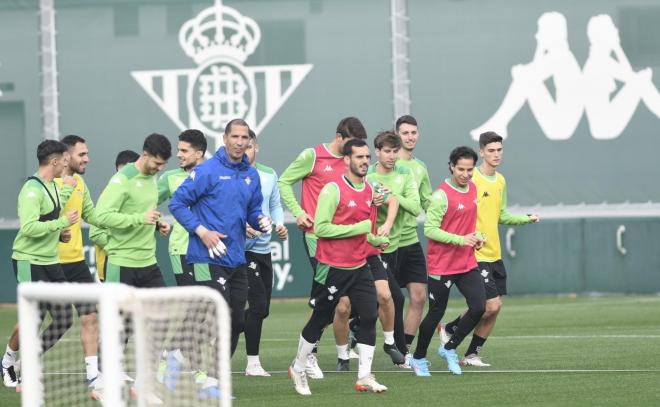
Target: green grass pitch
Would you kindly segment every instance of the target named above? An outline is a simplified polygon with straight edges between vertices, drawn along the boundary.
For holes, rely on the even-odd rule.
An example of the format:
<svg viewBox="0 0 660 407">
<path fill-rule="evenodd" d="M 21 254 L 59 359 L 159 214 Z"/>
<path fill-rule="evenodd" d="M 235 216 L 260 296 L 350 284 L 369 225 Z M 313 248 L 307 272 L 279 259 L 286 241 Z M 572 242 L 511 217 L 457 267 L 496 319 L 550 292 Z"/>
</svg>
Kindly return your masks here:
<svg viewBox="0 0 660 407">
<path fill-rule="evenodd" d="M 660 296 L 603 296 L 574 298 L 549 296 L 545 297 L 507 297 L 495 331 L 482 352 L 483 358 L 493 366 L 489 368 L 465 368 L 463 376 L 452 376 L 446 371 L 444 362 L 435 353 L 439 342 L 436 336 L 429 352 L 433 377 L 417 378 L 410 372 L 393 367 L 382 350 L 382 333 L 378 334 L 374 370 L 379 381 L 390 388 L 385 394 L 361 394 L 353 390 L 357 360 L 352 360 L 351 373 L 335 373 L 336 355 L 332 333 L 327 331 L 320 348 L 320 364 L 327 377 L 322 380 L 310 380 L 312 397 L 297 396 L 285 372 L 296 351 L 299 333 L 308 316 L 309 310 L 303 302 L 273 302 L 270 316 L 265 322 L 261 353 L 262 365 L 274 375 L 269 378 L 248 378 L 243 375 L 245 364 L 244 344 L 242 340 L 233 361 L 233 387 L 237 406 L 336 406 L 340 405 L 379 406 L 439 405 L 462 406 L 655 406 L 660 405 Z M 5 339 L 16 319 L 16 309 L 0 307 L 0 336 Z M 3 387 L 0 391 L 0 407 L 20 406 L 20 398 L 13 390 Z M 453 317 L 461 311 L 464 303 L 453 299 L 445 317 Z M 83 371 L 82 360 L 78 371 Z"/>
</svg>

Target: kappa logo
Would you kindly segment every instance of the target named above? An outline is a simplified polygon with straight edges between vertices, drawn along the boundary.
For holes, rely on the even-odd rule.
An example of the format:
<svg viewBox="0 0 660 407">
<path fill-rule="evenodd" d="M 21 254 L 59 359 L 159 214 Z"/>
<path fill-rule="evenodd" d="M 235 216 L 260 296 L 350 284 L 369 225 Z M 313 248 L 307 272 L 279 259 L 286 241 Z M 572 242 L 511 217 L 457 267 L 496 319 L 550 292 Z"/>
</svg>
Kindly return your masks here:
<svg viewBox="0 0 660 407">
<path fill-rule="evenodd" d="M 459 203 L 457 207 L 458 210 L 462 210 L 466 207 L 461 203 Z"/>
<path fill-rule="evenodd" d="M 350 200 L 347 206 L 350 207 L 356 207 L 357 205 L 354 200 Z"/>
<path fill-rule="evenodd" d="M 573 135 L 584 114 L 592 137 L 598 140 L 608 140 L 618 138 L 628 125 L 638 105 L 644 104 L 652 114 L 660 118 L 660 100 L 657 89 L 652 79 L 653 71 L 647 67 L 635 72 L 624 51 L 618 29 L 609 15 L 602 14 L 591 17 L 586 28 L 589 51 L 588 57 L 581 68 L 571 50 L 568 40 L 573 34 L 569 35 L 565 16 L 558 12 L 545 12 L 538 18 L 536 38 L 537 52 L 530 63 L 514 65 L 511 69 L 511 82 L 500 105 L 488 120 L 470 132 L 473 139 L 478 140 L 482 132 L 493 131 L 507 139 L 509 124 L 522 107 L 527 104 L 543 133 L 549 140 L 569 140 Z M 554 83 L 554 93 L 547 86 L 548 81 Z"/>
<path fill-rule="evenodd" d="M 121 184 L 121 180 L 120 177 L 113 177 L 111 181 L 111 182 L 119 185 Z"/>
<path fill-rule="evenodd" d="M 140 181 L 136 181 L 136 187 L 141 187 L 143 186 L 141 182 Z"/>
<path fill-rule="evenodd" d="M 487 191 L 484 191 L 483 195 L 482 193 L 482 197 L 487 198 L 485 197 L 489 197 L 489 195 Z"/>
<path fill-rule="evenodd" d="M 311 299 L 309 302 L 309 304 L 313 307 L 315 307 L 316 303 L 316 299 Z"/>
<path fill-rule="evenodd" d="M 372 201 L 368 200 L 365 201 L 365 202 L 368 207 L 371 207 L 372 203 Z"/>
<path fill-rule="evenodd" d="M 132 71 L 131 75 L 148 95 L 180 129 L 198 128 L 214 139 L 217 148 L 221 146 L 224 127 L 229 120 L 239 117 L 247 121 L 257 134 L 261 132 L 313 68 L 312 64 L 264 66 L 245 66 L 244 62 L 257 48 L 261 39 L 261 31 L 258 24 L 251 18 L 243 15 L 236 9 L 223 5 L 222 0 L 215 0 L 213 5 L 203 10 L 195 17 L 184 23 L 180 29 L 178 38 L 181 49 L 197 64 L 196 68 L 140 71 Z M 185 106 L 178 102 L 185 98 Z M 179 84 L 184 84 L 185 88 L 181 90 Z"/>
<path fill-rule="evenodd" d="M 433 294 L 434 293 L 429 293 L 429 299 L 431 300 L 435 300 L 435 298 Z"/>
<path fill-rule="evenodd" d="M 332 172 L 333 170 L 332 166 L 328 165 L 326 165 L 323 171 L 326 172 Z"/>
</svg>

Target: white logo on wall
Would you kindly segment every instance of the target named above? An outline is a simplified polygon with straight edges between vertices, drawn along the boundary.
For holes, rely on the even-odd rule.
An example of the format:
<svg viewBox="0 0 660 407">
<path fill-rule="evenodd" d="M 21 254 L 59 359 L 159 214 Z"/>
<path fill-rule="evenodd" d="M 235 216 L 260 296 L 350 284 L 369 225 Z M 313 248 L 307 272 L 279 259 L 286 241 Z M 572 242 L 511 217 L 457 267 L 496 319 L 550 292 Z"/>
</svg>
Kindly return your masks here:
<svg viewBox="0 0 660 407">
<path fill-rule="evenodd" d="M 531 63 L 512 66 L 512 81 L 500 106 L 490 119 L 471 132 L 472 138 L 478 140 L 480 134 L 487 131 L 494 131 L 506 139 L 509 123 L 522 107 L 527 103 L 546 137 L 552 140 L 567 140 L 573 135 L 584 112 L 587 118 L 592 137 L 601 140 L 617 138 L 627 126 L 639 103 L 643 104 L 660 119 L 660 94 L 652 82 L 652 69 L 633 70 L 621 46 L 618 30 L 609 15 L 602 14 L 590 18 L 587 27 L 587 34 L 590 44 L 589 55 L 582 70 L 569 48 L 566 20 L 563 14 L 556 12 L 546 12 L 538 20 L 538 30 L 536 34 L 537 48 Z M 554 98 L 545 83 L 549 78 L 554 82 L 555 92 Z M 622 82 L 618 88 L 616 81 Z"/>
<path fill-rule="evenodd" d="M 214 5 L 201 11 L 196 17 L 184 23 L 179 32 L 179 43 L 186 54 L 198 65 L 196 69 L 180 69 L 131 72 L 132 76 L 175 124 L 179 129 L 198 128 L 216 140 L 216 148 L 222 145 L 222 136 L 226 123 L 235 118 L 241 118 L 247 121 L 258 135 L 313 68 L 312 64 L 271 66 L 243 66 L 244 62 L 256 49 L 261 39 L 261 32 L 255 20 L 240 14 L 236 9 L 222 5 L 222 0 L 216 0 Z M 182 109 L 179 102 L 181 98 L 179 86 L 183 81 L 187 84 L 185 96 L 186 106 Z M 263 94 L 263 101 L 258 97 Z"/>
</svg>

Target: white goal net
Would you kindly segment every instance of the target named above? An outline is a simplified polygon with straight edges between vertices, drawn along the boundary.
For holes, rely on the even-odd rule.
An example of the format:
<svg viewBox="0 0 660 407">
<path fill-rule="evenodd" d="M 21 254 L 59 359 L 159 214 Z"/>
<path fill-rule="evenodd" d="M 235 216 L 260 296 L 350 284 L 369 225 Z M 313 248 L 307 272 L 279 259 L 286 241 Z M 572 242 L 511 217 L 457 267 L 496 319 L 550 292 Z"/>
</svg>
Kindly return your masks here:
<svg viewBox="0 0 660 407">
<path fill-rule="evenodd" d="M 20 386 L 23 406 L 153 406 L 231 406 L 230 316 L 227 304 L 216 291 L 205 287 L 138 289 L 120 284 L 22 283 L 18 288 L 20 348 Z M 99 377 L 90 384 L 85 357 L 95 354 L 96 331 L 98 336 Z M 98 331 L 93 323 L 93 311 L 97 311 Z"/>
</svg>

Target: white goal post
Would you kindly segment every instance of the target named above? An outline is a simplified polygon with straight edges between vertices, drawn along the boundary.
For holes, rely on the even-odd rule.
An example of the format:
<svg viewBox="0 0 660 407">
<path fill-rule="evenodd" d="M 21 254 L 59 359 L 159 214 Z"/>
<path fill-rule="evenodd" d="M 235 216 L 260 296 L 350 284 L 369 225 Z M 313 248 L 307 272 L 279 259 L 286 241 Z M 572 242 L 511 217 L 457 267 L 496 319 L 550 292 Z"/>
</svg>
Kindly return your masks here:
<svg viewBox="0 0 660 407">
<path fill-rule="evenodd" d="M 65 306 L 72 311 L 72 304 L 95 306 L 98 313 L 99 358 L 102 362 L 100 368 L 103 381 L 101 403 L 106 406 L 147 405 L 198 406 L 231 406 L 231 387 L 230 314 L 227 304 L 218 292 L 206 287 L 188 287 L 139 289 L 116 283 L 91 284 L 35 282 L 18 284 L 18 296 L 21 367 L 22 406 L 27 407 L 55 405 L 89 405 L 89 394 L 77 395 L 82 401 L 71 401 L 66 399 L 71 392 L 83 393 L 88 389 L 84 384 L 84 357 L 80 341 L 74 334 L 81 331 L 76 322 L 54 346 L 42 355 L 41 324 L 56 313 L 45 312 L 46 306 Z M 178 385 L 166 388 L 160 370 L 169 363 L 168 354 L 176 354 L 181 364 L 177 366 Z M 213 383 L 215 394 L 203 391 L 209 382 Z M 206 382 L 198 380 L 202 369 Z M 78 321 L 78 315 L 73 311 L 73 320 Z M 127 374 L 136 381 L 128 381 Z M 191 343 L 200 344 L 196 349 Z"/>
</svg>

